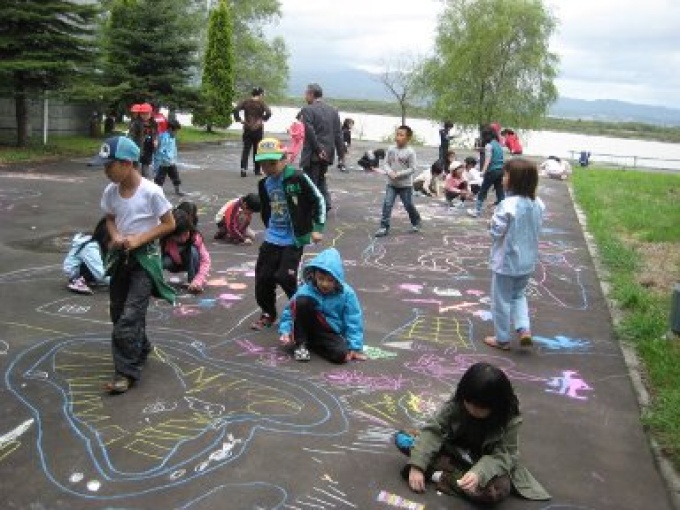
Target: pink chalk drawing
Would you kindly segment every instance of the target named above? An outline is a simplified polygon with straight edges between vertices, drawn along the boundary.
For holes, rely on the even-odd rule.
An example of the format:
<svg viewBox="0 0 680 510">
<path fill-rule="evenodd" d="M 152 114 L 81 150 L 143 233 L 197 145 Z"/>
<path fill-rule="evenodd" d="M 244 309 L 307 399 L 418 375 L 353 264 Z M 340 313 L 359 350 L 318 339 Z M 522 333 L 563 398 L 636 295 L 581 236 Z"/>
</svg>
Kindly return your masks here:
<svg viewBox="0 0 680 510">
<path fill-rule="evenodd" d="M 490 311 L 484 310 L 478 310 L 473 313 L 473 315 L 477 317 L 481 320 L 486 322 L 487 321 L 491 321 L 492 319 L 492 314 Z"/>
<path fill-rule="evenodd" d="M 395 494 L 382 490 L 377 497 L 377 501 L 388 505 L 397 508 L 411 510 L 425 510 L 425 505 L 404 498 Z"/>
<path fill-rule="evenodd" d="M 206 283 L 207 286 L 226 286 L 228 282 L 226 278 L 220 277 L 218 278 L 209 279 Z"/>
<path fill-rule="evenodd" d="M 226 301 L 235 301 L 242 300 L 243 296 L 242 295 L 227 293 L 223 293 L 225 294 L 219 294 L 218 299 Z"/>
<path fill-rule="evenodd" d="M 173 308 L 173 315 L 180 317 L 189 317 L 199 315 L 201 312 L 196 306 L 192 305 L 184 305 L 182 304 Z"/>
<path fill-rule="evenodd" d="M 435 287 L 433 291 L 436 295 L 440 296 L 451 297 L 458 297 L 462 296 L 461 291 L 451 288 L 443 288 Z"/>
<path fill-rule="evenodd" d="M 551 388 L 546 389 L 545 392 L 560 394 L 572 398 L 580 400 L 587 400 L 586 396 L 579 394 L 582 391 L 593 391 L 593 388 L 588 385 L 585 381 L 580 378 L 577 371 L 563 371 L 563 375 L 560 377 L 555 377 L 551 378 L 547 381 L 547 385 Z"/>
<path fill-rule="evenodd" d="M 247 285 L 243 283 L 230 283 L 226 286 L 231 290 L 243 290 L 247 288 Z"/>
<path fill-rule="evenodd" d="M 417 284 L 401 284 L 399 287 L 403 290 L 410 292 L 414 294 L 421 294 L 423 290 L 423 285 Z"/>
<path fill-rule="evenodd" d="M 510 359 L 498 356 L 483 354 L 463 354 L 457 355 L 452 358 L 435 354 L 423 354 L 415 361 L 405 363 L 405 367 L 410 370 L 417 373 L 438 379 L 445 382 L 449 383 L 462 375 L 469 367 L 478 362 L 483 361 L 493 364 L 502 369 L 511 380 L 517 380 L 532 382 L 546 382 L 545 378 L 532 375 L 515 369 L 515 363 Z"/>
<path fill-rule="evenodd" d="M 466 294 L 476 296 L 482 296 L 486 294 L 487 293 L 481 290 L 471 289 L 470 289 L 466 291 Z"/>
<path fill-rule="evenodd" d="M 247 271 L 245 274 L 245 276 L 250 277 L 255 277 L 255 272 L 253 271 Z"/>
<path fill-rule="evenodd" d="M 400 374 L 390 375 L 379 375 L 377 376 L 367 375 L 362 372 L 353 370 L 339 370 L 325 374 L 326 381 L 335 385 L 357 388 L 367 389 L 373 391 L 398 390 L 411 383 Z"/>
<path fill-rule="evenodd" d="M 283 363 L 290 361 L 290 357 L 286 354 L 279 351 L 277 347 L 263 347 L 258 345 L 247 339 L 239 339 L 234 342 L 241 347 L 244 351 L 241 355 L 257 357 L 259 363 L 266 366 L 275 367 Z"/>
</svg>

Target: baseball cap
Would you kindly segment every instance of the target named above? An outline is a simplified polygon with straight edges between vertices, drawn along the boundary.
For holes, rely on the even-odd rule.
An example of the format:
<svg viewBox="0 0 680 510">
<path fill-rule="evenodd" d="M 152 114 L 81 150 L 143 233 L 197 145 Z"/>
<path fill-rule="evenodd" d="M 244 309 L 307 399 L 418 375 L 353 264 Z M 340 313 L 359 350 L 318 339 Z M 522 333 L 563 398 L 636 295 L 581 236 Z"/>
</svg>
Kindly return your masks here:
<svg viewBox="0 0 680 510">
<path fill-rule="evenodd" d="M 130 109 L 131 112 L 134 113 L 139 113 L 139 109 L 141 105 L 139 104 L 133 104 Z"/>
<path fill-rule="evenodd" d="M 153 107 L 151 104 L 147 103 L 143 103 L 143 104 L 138 105 L 138 110 L 136 110 L 140 113 L 152 113 L 153 111 Z"/>
<path fill-rule="evenodd" d="M 117 160 L 131 161 L 135 162 L 139 160 L 140 150 L 134 141 L 124 136 L 116 136 L 108 139 L 103 143 L 97 156 L 90 161 L 88 165 L 104 165 L 110 162 Z"/>
<path fill-rule="evenodd" d="M 255 157 L 255 161 L 280 160 L 286 155 L 287 149 L 278 139 L 272 138 L 265 138 L 258 143 L 257 154 Z"/>
<path fill-rule="evenodd" d="M 457 160 L 455 160 L 451 162 L 448 168 L 452 170 L 462 167 L 466 165 L 462 162 Z"/>
</svg>

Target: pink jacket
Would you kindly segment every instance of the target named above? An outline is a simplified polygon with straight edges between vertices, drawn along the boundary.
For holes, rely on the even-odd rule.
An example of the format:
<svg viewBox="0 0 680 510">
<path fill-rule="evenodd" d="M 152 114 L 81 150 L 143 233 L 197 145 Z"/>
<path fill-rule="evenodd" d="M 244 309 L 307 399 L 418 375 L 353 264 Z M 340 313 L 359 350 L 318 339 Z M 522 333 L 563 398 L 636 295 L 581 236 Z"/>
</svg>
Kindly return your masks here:
<svg viewBox="0 0 680 510">
<path fill-rule="evenodd" d="M 288 149 L 289 161 L 292 165 L 297 158 L 303 145 L 305 136 L 305 129 L 304 125 L 301 121 L 295 120 L 288 129 L 291 139 Z"/>
<path fill-rule="evenodd" d="M 198 249 L 200 261 L 198 271 L 192 282 L 188 282 L 203 287 L 208 276 L 211 265 L 211 260 L 200 232 L 195 232 L 193 245 Z M 163 255 L 169 256 L 176 265 L 181 266 L 182 264 L 179 247 L 175 240 L 171 236 L 164 242 Z"/>
</svg>

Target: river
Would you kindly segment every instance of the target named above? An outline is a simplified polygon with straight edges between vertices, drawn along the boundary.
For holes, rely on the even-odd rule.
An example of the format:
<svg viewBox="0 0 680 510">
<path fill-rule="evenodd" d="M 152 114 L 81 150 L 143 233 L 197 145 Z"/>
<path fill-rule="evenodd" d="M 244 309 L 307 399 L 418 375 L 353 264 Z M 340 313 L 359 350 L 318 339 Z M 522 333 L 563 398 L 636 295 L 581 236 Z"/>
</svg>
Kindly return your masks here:
<svg viewBox="0 0 680 510">
<path fill-rule="evenodd" d="M 680 170 L 680 144 L 559 132 L 545 131 L 521 131 L 520 136 L 526 155 L 545 157 L 552 155 L 569 159 L 575 156 L 576 160 L 581 151 L 591 152 L 591 162 L 599 162 L 624 167 L 641 167 Z M 375 141 L 380 142 L 385 140 L 401 122 L 399 117 L 339 111 L 341 119 L 351 117 L 355 122 L 353 133 L 354 139 Z M 266 131 L 276 133 L 284 133 L 300 110 L 292 107 L 272 107 L 272 117 L 266 124 Z M 439 146 L 439 125 L 424 119 L 406 119 L 408 123 L 415 133 L 426 145 Z M 475 135 L 455 137 L 452 143 L 452 147 L 471 148 Z M 234 124 L 230 129 L 241 130 L 240 124 Z M 190 119 L 180 117 L 180 122 Z"/>
</svg>

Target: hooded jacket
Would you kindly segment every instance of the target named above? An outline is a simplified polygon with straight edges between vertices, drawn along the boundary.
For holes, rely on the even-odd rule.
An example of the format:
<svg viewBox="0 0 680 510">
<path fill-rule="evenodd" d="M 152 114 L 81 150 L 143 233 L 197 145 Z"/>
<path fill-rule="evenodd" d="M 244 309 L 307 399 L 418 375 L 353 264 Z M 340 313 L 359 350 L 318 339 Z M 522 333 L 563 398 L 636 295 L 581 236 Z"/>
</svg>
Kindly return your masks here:
<svg viewBox="0 0 680 510">
<path fill-rule="evenodd" d="M 306 283 L 300 287 L 290 301 L 300 296 L 310 297 L 317 303 L 318 311 L 322 313 L 330 327 L 338 334 L 344 337 L 351 351 L 362 351 L 364 334 L 362 309 L 355 292 L 350 285 L 345 282 L 341 258 L 339 252 L 334 248 L 330 248 L 321 252 L 308 263 L 303 272 Z M 328 294 L 322 294 L 317 288 L 313 279 L 313 274 L 316 269 L 322 270 L 332 275 L 338 284 L 338 290 Z M 289 302 L 284 309 L 279 327 L 279 334 L 291 334 L 294 320 Z"/>
</svg>

